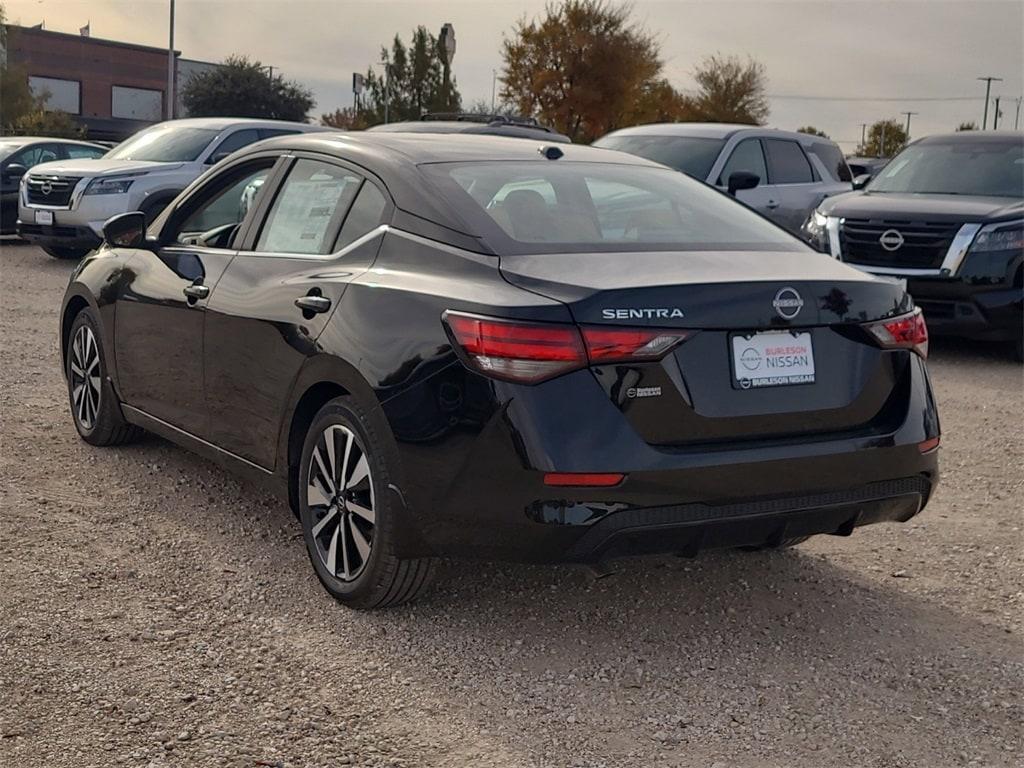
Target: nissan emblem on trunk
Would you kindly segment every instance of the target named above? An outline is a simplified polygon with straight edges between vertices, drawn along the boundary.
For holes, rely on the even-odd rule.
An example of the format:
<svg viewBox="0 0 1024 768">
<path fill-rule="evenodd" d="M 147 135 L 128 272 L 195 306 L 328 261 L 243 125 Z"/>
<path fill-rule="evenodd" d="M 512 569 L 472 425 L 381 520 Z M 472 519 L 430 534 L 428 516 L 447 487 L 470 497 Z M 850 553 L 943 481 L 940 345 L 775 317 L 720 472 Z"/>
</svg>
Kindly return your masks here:
<svg viewBox="0 0 1024 768">
<path fill-rule="evenodd" d="M 879 238 L 879 242 L 885 250 L 892 252 L 899 249 L 904 243 L 904 237 L 900 232 L 894 229 L 888 229 Z"/>
<path fill-rule="evenodd" d="M 804 302 L 799 293 L 791 287 L 786 287 L 779 290 L 772 301 L 772 306 L 780 317 L 787 320 L 791 320 L 798 315 L 804 304 Z"/>
</svg>

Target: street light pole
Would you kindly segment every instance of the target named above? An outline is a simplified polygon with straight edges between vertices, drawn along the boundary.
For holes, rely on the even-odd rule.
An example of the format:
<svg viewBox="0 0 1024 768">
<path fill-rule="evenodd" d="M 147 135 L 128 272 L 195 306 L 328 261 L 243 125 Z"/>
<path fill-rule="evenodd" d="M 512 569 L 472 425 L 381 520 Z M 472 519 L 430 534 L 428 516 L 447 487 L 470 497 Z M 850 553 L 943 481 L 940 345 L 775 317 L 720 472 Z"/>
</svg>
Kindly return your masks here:
<svg viewBox="0 0 1024 768">
<path fill-rule="evenodd" d="M 987 118 L 990 95 L 991 83 L 994 81 L 1002 82 L 1003 79 L 997 77 L 988 76 L 984 77 L 978 77 L 977 80 L 986 82 L 986 90 L 982 130 L 987 129 Z"/>
<path fill-rule="evenodd" d="M 493 114 L 495 113 L 496 101 L 496 69 L 492 69 L 492 90 L 491 113 Z"/>
<path fill-rule="evenodd" d="M 906 136 L 908 143 L 910 139 L 910 130 L 911 116 L 919 114 L 919 112 L 904 111 L 902 114 L 906 115 L 906 126 L 905 130 Z"/>
<path fill-rule="evenodd" d="M 868 125 L 867 123 L 862 123 L 862 136 L 861 147 L 862 149 L 866 147 L 866 129 Z"/>
<path fill-rule="evenodd" d="M 175 0 L 170 0 L 169 9 L 169 32 L 168 55 L 168 68 L 166 98 L 166 119 L 174 119 L 175 95 L 175 67 L 174 44 L 174 34 Z"/>
</svg>

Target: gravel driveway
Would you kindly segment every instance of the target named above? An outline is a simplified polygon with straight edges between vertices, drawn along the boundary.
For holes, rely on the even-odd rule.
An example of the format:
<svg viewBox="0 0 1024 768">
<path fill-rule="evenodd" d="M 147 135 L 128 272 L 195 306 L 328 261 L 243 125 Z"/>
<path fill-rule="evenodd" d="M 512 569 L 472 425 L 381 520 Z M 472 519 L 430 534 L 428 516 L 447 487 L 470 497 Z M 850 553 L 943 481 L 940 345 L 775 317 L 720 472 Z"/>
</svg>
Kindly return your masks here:
<svg viewBox="0 0 1024 768">
<path fill-rule="evenodd" d="M 713 768 L 1020 766 L 1024 760 L 1022 737 L 1022 501 L 1024 456 L 1022 370 L 998 349 L 934 343 L 931 369 L 943 421 L 943 482 L 926 513 L 909 524 L 875 526 L 845 538 L 822 537 L 788 552 L 624 560 L 610 577 L 597 580 L 584 568 L 452 563 L 439 587 L 415 605 L 372 615 L 343 610 L 321 590 L 307 561 L 298 525 L 284 504 L 157 437 L 119 449 L 93 449 L 77 438 L 67 411 L 56 340 L 58 303 L 71 268 L 30 247 L 3 245 L 0 259 L 3 295 L 0 329 L 0 766 L 108 766 L 679 766 Z"/>
</svg>

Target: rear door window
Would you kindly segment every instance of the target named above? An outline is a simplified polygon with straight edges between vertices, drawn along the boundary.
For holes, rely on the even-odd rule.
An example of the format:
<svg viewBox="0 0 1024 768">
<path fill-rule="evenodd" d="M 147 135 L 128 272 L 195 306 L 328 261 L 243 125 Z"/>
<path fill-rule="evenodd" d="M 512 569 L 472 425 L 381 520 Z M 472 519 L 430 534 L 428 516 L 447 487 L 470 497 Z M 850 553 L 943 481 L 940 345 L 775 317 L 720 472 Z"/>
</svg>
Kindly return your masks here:
<svg viewBox="0 0 1024 768">
<path fill-rule="evenodd" d="M 211 159 L 218 158 L 234 152 L 257 141 L 260 137 L 258 133 L 255 129 L 244 129 L 235 132 L 226 137 L 217 147 L 211 155 Z"/>
<path fill-rule="evenodd" d="M 378 188 L 371 181 L 365 181 L 359 191 L 347 214 L 334 247 L 334 251 L 340 250 L 377 227 L 381 224 L 387 207 L 387 200 Z"/>
<path fill-rule="evenodd" d="M 326 254 L 333 241 L 333 234 L 363 182 L 362 177 L 342 167 L 312 159 L 299 159 L 294 164 L 277 195 L 257 241 L 255 250 L 261 252 L 301 254 Z"/>
<path fill-rule="evenodd" d="M 810 164 L 799 144 L 795 141 L 775 139 L 766 139 L 765 143 L 768 154 L 771 184 L 786 184 L 809 183 L 814 181 L 814 175 Z"/>
<path fill-rule="evenodd" d="M 721 186 L 727 186 L 730 175 L 735 172 L 749 172 L 757 175 L 762 185 L 770 183 L 765 158 L 760 139 L 752 138 L 741 141 L 734 149 L 720 175 L 717 183 Z"/>
</svg>

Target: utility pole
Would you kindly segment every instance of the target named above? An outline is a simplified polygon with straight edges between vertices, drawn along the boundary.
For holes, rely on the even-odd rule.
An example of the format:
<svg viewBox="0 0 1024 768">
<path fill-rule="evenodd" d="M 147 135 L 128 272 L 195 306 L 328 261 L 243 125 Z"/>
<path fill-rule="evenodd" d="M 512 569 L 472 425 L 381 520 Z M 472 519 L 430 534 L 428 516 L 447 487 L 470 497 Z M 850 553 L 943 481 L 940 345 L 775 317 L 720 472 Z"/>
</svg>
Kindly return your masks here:
<svg viewBox="0 0 1024 768">
<path fill-rule="evenodd" d="M 1014 130 L 1018 130 L 1019 128 L 1021 108 L 1022 101 L 1024 98 L 1018 97 L 1016 100 L 1016 108 L 1015 115 Z"/>
<path fill-rule="evenodd" d="M 495 112 L 496 104 L 496 69 L 492 69 L 492 93 L 491 110 L 492 116 Z"/>
<path fill-rule="evenodd" d="M 390 80 L 390 66 L 388 56 L 385 50 L 382 54 L 382 62 L 384 66 L 384 122 L 386 125 L 389 121 Z"/>
<path fill-rule="evenodd" d="M 903 111 L 905 112 L 900 113 L 906 115 L 906 126 L 905 130 L 907 142 L 909 143 L 910 137 L 910 130 L 911 116 L 919 114 L 919 112 Z"/>
<path fill-rule="evenodd" d="M 880 138 L 879 157 L 885 157 L 885 137 L 886 121 L 883 121 L 881 125 Z"/>
<path fill-rule="evenodd" d="M 174 36 L 175 0 L 170 0 L 169 9 L 169 32 L 168 55 L 168 70 L 166 94 L 166 119 L 173 119 L 175 110 L 175 67 L 174 44 Z"/>
<path fill-rule="evenodd" d="M 986 82 L 985 106 L 984 107 L 982 131 L 987 128 L 987 121 L 988 107 L 990 96 L 991 83 L 994 81 L 1002 82 L 1003 79 L 997 77 L 988 76 L 984 77 L 978 77 L 977 80 Z"/>
<path fill-rule="evenodd" d="M 862 136 L 861 147 L 862 149 L 866 147 L 866 129 L 868 125 L 867 123 L 861 123 L 862 131 Z"/>
<path fill-rule="evenodd" d="M 994 102 L 994 109 L 993 126 L 993 130 L 997 130 L 1000 114 L 1000 102 L 1001 96 L 996 96 Z"/>
</svg>

